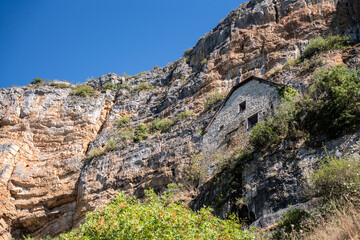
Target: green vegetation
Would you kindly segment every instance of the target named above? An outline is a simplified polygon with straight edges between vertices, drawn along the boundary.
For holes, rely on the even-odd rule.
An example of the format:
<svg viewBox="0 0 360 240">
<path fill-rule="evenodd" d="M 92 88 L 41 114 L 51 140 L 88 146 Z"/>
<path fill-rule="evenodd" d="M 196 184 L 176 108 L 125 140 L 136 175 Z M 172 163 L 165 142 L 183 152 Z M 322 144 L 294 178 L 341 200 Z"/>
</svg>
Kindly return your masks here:
<svg viewBox="0 0 360 240">
<path fill-rule="evenodd" d="M 106 144 L 104 148 L 105 153 L 106 152 L 109 152 L 115 150 L 116 148 L 116 142 L 112 137 Z"/>
<path fill-rule="evenodd" d="M 205 57 L 201 62 L 201 65 L 202 67 L 206 65 L 208 61 Z"/>
<path fill-rule="evenodd" d="M 185 58 L 186 63 L 190 64 L 188 63 L 190 62 L 190 58 L 189 58 L 191 53 L 193 49 L 193 48 L 189 49 L 188 49 L 183 52 L 184 53 L 183 56 L 184 60 Z"/>
<path fill-rule="evenodd" d="M 134 142 L 140 142 L 144 140 L 148 135 L 149 130 L 146 125 L 142 124 L 141 124 L 137 126 L 135 130 L 134 138 Z"/>
<path fill-rule="evenodd" d="M 119 127 L 120 128 L 126 126 L 130 121 L 132 116 L 129 114 L 125 114 L 127 115 L 122 115 L 124 116 L 120 117 L 116 124 L 118 128 Z"/>
<path fill-rule="evenodd" d="M 309 59 L 315 55 L 322 52 L 334 49 L 343 49 L 343 50 L 348 48 L 350 43 L 350 38 L 346 36 L 334 35 L 328 35 L 328 36 L 324 38 L 320 36 L 315 38 L 311 40 L 309 44 L 304 51 L 301 56 L 301 60 L 307 59 L 305 58 Z"/>
<path fill-rule="evenodd" d="M 150 133 L 154 133 L 158 131 L 159 131 L 163 132 L 161 133 L 168 132 L 175 123 L 175 121 L 171 119 L 162 120 L 159 118 L 157 118 L 146 126 L 148 127 Z"/>
<path fill-rule="evenodd" d="M 359 93 L 360 89 L 360 70 L 349 69 L 342 65 L 326 70 L 317 71 L 315 82 L 309 90 L 309 94 L 297 104 L 298 112 L 298 121 L 304 130 L 314 136 L 324 134 L 331 138 L 335 138 L 343 134 L 352 132 L 357 129 L 359 125 L 360 109 L 360 97 Z"/>
<path fill-rule="evenodd" d="M 78 85 L 74 87 L 73 87 L 70 93 L 70 95 L 73 95 L 82 97 L 86 97 L 88 96 L 93 97 L 97 97 L 98 95 L 94 89 L 90 86 L 86 84 L 80 84 L 82 85 Z"/>
<path fill-rule="evenodd" d="M 44 83 L 44 80 L 41 78 L 35 78 L 34 80 L 30 82 L 30 84 L 35 85 L 40 85 Z"/>
<path fill-rule="evenodd" d="M 108 90 L 114 91 L 118 90 L 118 86 L 117 85 L 110 82 L 108 82 L 105 84 L 104 85 L 101 91 L 103 93 L 107 92 L 105 91 Z"/>
<path fill-rule="evenodd" d="M 285 91 L 285 93 L 278 92 L 283 95 L 282 100 L 276 111 L 274 116 L 268 118 L 266 122 L 257 124 L 253 129 L 250 138 L 250 143 L 255 149 L 259 150 L 278 143 L 284 138 L 310 135 L 313 139 L 317 136 L 325 136 L 329 138 L 335 138 L 358 129 L 360 122 L 360 94 L 360 70 L 349 69 L 342 65 L 328 69 L 316 72 L 315 82 L 311 87 L 305 96 L 294 95 L 294 92 Z"/>
<path fill-rule="evenodd" d="M 96 211 L 88 213 L 83 224 L 70 232 L 60 235 L 58 239 L 244 239 L 255 239 L 255 233 L 251 230 L 242 230 L 240 225 L 235 217 L 228 220 L 221 220 L 211 214 L 211 209 L 204 208 L 196 213 L 192 211 L 185 206 L 173 201 L 168 195 L 158 196 L 152 190 L 146 191 L 146 199 L 142 201 L 130 197 L 126 197 L 124 193 L 120 192 L 110 204 Z"/>
<path fill-rule="evenodd" d="M 191 117 L 191 112 L 187 110 L 185 111 L 184 111 L 178 114 L 177 117 L 178 119 L 183 120 L 188 118 Z"/>
<path fill-rule="evenodd" d="M 291 209 L 287 212 L 283 213 L 282 218 L 278 221 L 278 225 L 276 230 L 272 236 L 272 239 L 291 239 L 290 234 L 294 232 L 305 231 L 309 231 L 310 229 L 308 218 L 312 217 L 311 213 L 303 209 L 297 208 L 289 208 Z"/>
<path fill-rule="evenodd" d="M 204 107 L 205 110 L 209 110 L 211 106 L 217 103 L 225 98 L 226 96 L 225 94 L 220 92 L 219 90 L 215 90 L 207 95 L 206 98 L 205 102 Z"/>
<path fill-rule="evenodd" d="M 64 89 L 65 88 L 69 88 L 68 84 L 62 83 L 58 83 L 60 84 L 56 84 L 55 87 L 55 88 L 59 88 Z"/>
<path fill-rule="evenodd" d="M 130 127 L 125 127 L 127 128 L 120 129 L 120 131 L 118 133 L 118 142 L 122 144 L 124 144 L 130 142 L 132 140 L 134 140 L 134 133 L 135 129 Z"/>
<path fill-rule="evenodd" d="M 145 73 L 146 72 L 143 72 L 139 73 L 133 76 L 136 80 L 137 79 L 144 75 Z"/>
<path fill-rule="evenodd" d="M 153 85 L 149 85 L 149 84 L 145 82 L 140 82 L 142 83 L 139 83 L 136 87 L 132 88 L 130 92 L 143 91 L 153 89 L 154 87 Z"/>
<path fill-rule="evenodd" d="M 311 187 L 311 195 L 317 197 L 321 197 L 328 200 L 337 199 L 344 197 L 351 198 L 360 196 L 360 160 L 352 157 L 351 158 L 345 157 L 338 157 L 328 155 L 320 164 L 319 169 L 310 175 Z"/>
</svg>

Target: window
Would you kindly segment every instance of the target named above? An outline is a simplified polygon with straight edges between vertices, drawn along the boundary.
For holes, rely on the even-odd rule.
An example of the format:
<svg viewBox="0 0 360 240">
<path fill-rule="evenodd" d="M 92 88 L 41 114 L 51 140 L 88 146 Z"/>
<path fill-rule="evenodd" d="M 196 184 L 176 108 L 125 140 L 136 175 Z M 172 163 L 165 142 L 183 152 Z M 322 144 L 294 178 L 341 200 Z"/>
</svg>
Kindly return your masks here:
<svg viewBox="0 0 360 240">
<path fill-rule="evenodd" d="M 245 111 L 246 107 L 246 101 L 245 101 L 239 104 L 239 113 L 243 113 L 241 112 Z"/>
<path fill-rule="evenodd" d="M 255 126 L 258 121 L 258 113 L 255 114 L 248 118 L 248 129 L 250 129 Z"/>
</svg>

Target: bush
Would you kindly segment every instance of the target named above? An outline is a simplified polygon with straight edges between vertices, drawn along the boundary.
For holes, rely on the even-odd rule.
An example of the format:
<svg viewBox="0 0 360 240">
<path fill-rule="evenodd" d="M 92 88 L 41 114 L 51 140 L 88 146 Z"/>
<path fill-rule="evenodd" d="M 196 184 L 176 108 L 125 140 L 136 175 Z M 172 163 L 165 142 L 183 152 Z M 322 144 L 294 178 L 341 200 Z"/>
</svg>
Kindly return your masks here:
<svg viewBox="0 0 360 240">
<path fill-rule="evenodd" d="M 120 118 L 117 122 L 116 124 L 118 128 L 119 127 L 120 128 L 126 126 L 130 121 L 132 116 L 128 114 L 129 115 L 125 115 L 121 117 Z"/>
<path fill-rule="evenodd" d="M 105 152 L 109 152 L 115 150 L 116 148 L 116 141 L 114 139 L 110 139 L 106 144 L 104 148 L 104 149 Z"/>
<path fill-rule="evenodd" d="M 35 85 L 40 85 L 44 83 L 44 80 L 41 78 L 35 78 L 34 80 L 29 83 Z"/>
<path fill-rule="evenodd" d="M 319 169 L 314 172 L 309 178 L 311 182 L 311 190 L 310 194 L 318 197 L 322 197 L 328 200 L 333 198 L 338 199 L 344 196 L 350 197 L 355 196 L 359 196 L 360 192 L 360 160 L 353 158 L 331 156 L 327 156 L 320 164 Z"/>
<path fill-rule="evenodd" d="M 160 118 L 156 118 L 156 119 L 149 124 L 148 123 L 148 128 L 150 133 L 154 133 L 158 131 L 159 131 L 163 132 L 161 133 L 168 132 L 175 123 L 175 121 L 171 119 L 164 120 L 160 120 Z"/>
<path fill-rule="evenodd" d="M 114 84 L 110 82 L 109 82 L 105 84 L 104 85 L 101 91 L 103 93 L 107 92 L 105 91 L 107 90 L 116 91 L 118 89 L 117 85 Z"/>
<path fill-rule="evenodd" d="M 279 88 L 279 95 L 281 98 L 281 102 L 277 108 L 274 116 L 268 118 L 266 122 L 260 122 L 256 124 L 253 128 L 249 139 L 249 143 L 253 146 L 255 150 L 260 150 L 262 149 L 278 143 L 284 138 L 292 136 L 296 134 L 298 129 L 298 124 L 295 119 L 296 115 L 296 106 L 298 93 L 293 89 L 286 87 L 284 88 Z"/>
<path fill-rule="evenodd" d="M 93 159 L 94 158 L 100 157 L 101 156 L 105 154 L 105 152 L 99 147 L 97 148 L 92 149 L 84 159 L 85 162 L 87 162 Z"/>
<path fill-rule="evenodd" d="M 187 110 L 186 111 L 179 113 L 177 116 L 178 119 L 183 120 L 188 118 L 191 117 L 191 112 Z"/>
<path fill-rule="evenodd" d="M 302 65 L 303 70 L 313 70 L 323 65 L 323 62 L 321 58 L 317 56 L 314 56 L 309 59 L 305 59 L 302 63 L 301 65 Z"/>
<path fill-rule="evenodd" d="M 320 36 L 310 40 L 310 42 L 304 51 L 301 56 L 302 59 L 309 59 L 315 55 L 321 52 L 327 51 L 333 49 L 344 49 L 348 48 L 350 42 L 350 38 L 346 36 L 334 35 L 330 35 L 325 38 L 324 38 Z"/>
<path fill-rule="evenodd" d="M 64 83 L 58 83 L 60 84 L 56 84 L 55 87 L 55 88 L 59 88 L 64 89 L 65 88 L 69 88 L 69 85 Z"/>
<path fill-rule="evenodd" d="M 193 154 L 188 165 L 186 167 L 184 173 L 184 183 L 185 187 L 189 190 L 191 190 L 195 189 L 200 186 L 200 185 L 205 179 L 207 171 L 206 162 L 204 156 L 201 154 Z"/>
<path fill-rule="evenodd" d="M 317 72 L 315 82 L 309 90 L 309 94 L 305 97 L 303 101 L 298 103 L 298 112 L 297 121 L 301 124 L 303 129 L 307 131 L 314 136 L 324 134 L 331 138 L 335 138 L 340 136 L 343 134 L 352 132 L 358 128 L 360 119 L 360 94 L 360 70 L 347 69 L 345 66 L 341 65 L 327 70 L 322 70 Z"/>
<path fill-rule="evenodd" d="M 154 87 L 153 85 L 149 85 L 149 84 L 145 82 L 142 82 L 140 83 L 135 87 L 132 89 L 131 88 L 131 92 L 139 91 L 143 91 L 153 89 Z"/>
<path fill-rule="evenodd" d="M 97 97 L 98 95 L 94 89 L 90 86 L 86 84 L 80 84 L 82 85 L 78 85 L 74 87 L 73 87 L 70 93 L 70 95 L 72 95 L 84 97 L 90 96 L 91 97 Z"/>
<path fill-rule="evenodd" d="M 290 208 L 290 210 L 284 213 L 283 213 L 282 217 L 278 222 L 277 230 L 275 231 L 273 235 L 273 239 L 291 239 L 289 235 L 295 231 L 296 232 L 300 232 L 298 231 L 303 230 L 307 231 L 311 229 L 305 221 L 307 219 L 311 217 L 311 216 L 310 212 L 300 208 Z"/>
<path fill-rule="evenodd" d="M 118 136 L 118 141 L 121 143 L 127 143 L 132 140 L 134 139 L 134 131 L 136 131 L 132 128 L 128 127 L 129 128 L 122 129 L 119 131 Z"/>
<path fill-rule="evenodd" d="M 207 95 L 205 102 L 204 107 L 205 110 L 209 110 L 212 105 L 219 102 L 219 101 L 223 100 L 226 96 L 224 93 L 220 93 L 219 90 L 215 90 Z"/>
<path fill-rule="evenodd" d="M 134 141 L 135 143 L 143 141 L 148 134 L 148 128 L 143 124 L 141 124 L 137 126 L 135 130 Z"/>
<path fill-rule="evenodd" d="M 201 62 L 201 65 L 202 67 L 206 65 L 208 61 L 205 57 Z"/>
<path fill-rule="evenodd" d="M 152 190 L 146 191 L 146 199 L 142 201 L 130 197 L 126 197 L 124 193 L 120 192 L 111 203 L 100 209 L 87 214 L 84 222 L 78 228 L 59 236 L 60 239 L 241 239 L 246 240 L 255 239 L 255 233 L 251 230 L 243 230 L 235 217 L 228 220 L 221 220 L 211 214 L 211 209 L 204 208 L 196 213 L 191 210 L 187 207 L 175 202 L 167 195 L 157 196 Z"/>
</svg>

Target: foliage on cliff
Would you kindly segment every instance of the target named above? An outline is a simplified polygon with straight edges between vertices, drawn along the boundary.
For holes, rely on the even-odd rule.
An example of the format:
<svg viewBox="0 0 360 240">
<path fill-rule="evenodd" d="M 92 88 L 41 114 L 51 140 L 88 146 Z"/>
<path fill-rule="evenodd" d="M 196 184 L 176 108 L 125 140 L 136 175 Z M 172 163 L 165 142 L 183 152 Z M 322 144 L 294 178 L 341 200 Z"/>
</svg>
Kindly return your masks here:
<svg viewBox="0 0 360 240">
<path fill-rule="evenodd" d="M 346 68 L 343 64 L 339 66 L 316 72 L 314 84 L 310 88 L 307 94 L 300 96 L 294 96 L 285 92 L 282 103 L 279 106 L 274 116 L 269 118 L 267 122 L 257 124 L 253 129 L 250 139 L 250 142 L 255 149 L 261 149 L 280 142 L 283 139 L 287 137 L 295 137 L 299 134 L 304 135 L 309 135 L 313 138 L 319 136 L 325 136 L 329 138 L 335 138 L 358 129 L 360 122 L 360 70 Z"/>
<path fill-rule="evenodd" d="M 158 196 L 151 190 L 146 192 L 146 199 L 142 202 L 134 198 L 126 197 L 124 193 L 119 193 L 115 198 L 113 202 L 98 210 L 87 214 L 85 222 L 71 232 L 60 235 L 57 239 L 246 239 L 255 239 L 255 233 L 251 230 L 242 230 L 240 224 L 233 218 L 229 220 L 221 220 L 211 214 L 211 210 L 203 208 L 197 213 L 182 205 L 174 201 L 166 195 Z"/>
</svg>

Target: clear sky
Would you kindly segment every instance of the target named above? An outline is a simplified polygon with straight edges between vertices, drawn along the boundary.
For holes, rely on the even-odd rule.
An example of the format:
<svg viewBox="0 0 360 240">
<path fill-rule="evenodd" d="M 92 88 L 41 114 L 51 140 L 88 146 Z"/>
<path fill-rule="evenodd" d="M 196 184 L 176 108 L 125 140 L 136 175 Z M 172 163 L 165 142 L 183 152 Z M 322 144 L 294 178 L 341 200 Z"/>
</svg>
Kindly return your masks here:
<svg viewBox="0 0 360 240">
<path fill-rule="evenodd" d="M 119 74 L 126 73 L 132 75 L 140 72 L 149 70 L 156 65 L 164 66 L 168 63 L 179 59 L 185 50 L 195 45 L 198 39 L 213 28 L 233 9 L 239 6 L 245 0 L 75 0 L 0 0 L 0 88 L 15 85 L 21 86 L 26 85 L 35 78 L 67 80 L 74 83 L 85 82 L 87 78 L 96 77 L 112 72 Z"/>
</svg>

